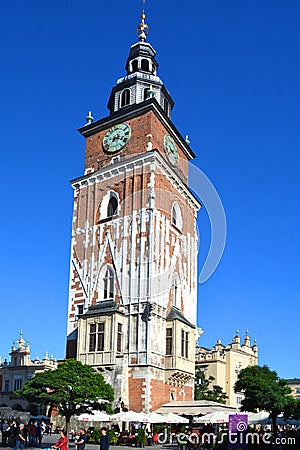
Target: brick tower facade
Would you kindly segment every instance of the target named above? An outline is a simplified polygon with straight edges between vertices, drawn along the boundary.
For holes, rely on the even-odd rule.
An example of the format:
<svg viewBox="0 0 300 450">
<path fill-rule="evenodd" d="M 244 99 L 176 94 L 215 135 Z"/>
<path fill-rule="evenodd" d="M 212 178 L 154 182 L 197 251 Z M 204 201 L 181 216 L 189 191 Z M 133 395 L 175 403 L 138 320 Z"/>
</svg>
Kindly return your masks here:
<svg viewBox="0 0 300 450">
<path fill-rule="evenodd" d="M 108 105 L 111 115 L 93 123 L 91 116 L 87 118 L 89 123 L 78 131 L 86 138 L 85 174 L 71 182 L 74 192 L 74 209 L 72 233 L 68 321 L 67 357 L 74 357 L 102 372 L 115 391 L 115 408 L 122 404 L 136 411 L 152 411 L 171 400 L 191 400 L 193 396 L 196 333 L 197 275 L 197 245 L 196 216 L 200 205 L 188 188 L 188 161 L 194 157 L 192 150 L 171 121 L 172 99 L 158 75 L 154 49 L 146 41 L 147 27 L 143 13 L 139 33 L 139 42 L 131 47 L 126 66 L 127 75 L 119 80 L 112 90 Z"/>
</svg>

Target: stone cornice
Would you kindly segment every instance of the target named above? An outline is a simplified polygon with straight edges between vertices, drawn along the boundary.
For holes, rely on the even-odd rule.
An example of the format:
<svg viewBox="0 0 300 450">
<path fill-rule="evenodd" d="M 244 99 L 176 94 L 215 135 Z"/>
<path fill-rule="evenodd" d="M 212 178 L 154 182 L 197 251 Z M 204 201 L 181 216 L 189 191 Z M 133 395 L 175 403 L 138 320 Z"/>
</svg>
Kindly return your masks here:
<svg viewBox="0 0 300 450">
<path fill-rule="evenodd" d="M 154 150 L 129 158 L 124 157 L 96 171 L 70 181 L 72 186 L 75 190 L 86 187 L 118 175 L 124 174 L 131 170 L 147 165 L 156 164 L 164 173 L 172 183 L 173 185 L 195 210 L 200 210 L 201 204 L 196 198 L 186 185 L 169 165 L 158 151 L 154 149 Z"/>
</svg>

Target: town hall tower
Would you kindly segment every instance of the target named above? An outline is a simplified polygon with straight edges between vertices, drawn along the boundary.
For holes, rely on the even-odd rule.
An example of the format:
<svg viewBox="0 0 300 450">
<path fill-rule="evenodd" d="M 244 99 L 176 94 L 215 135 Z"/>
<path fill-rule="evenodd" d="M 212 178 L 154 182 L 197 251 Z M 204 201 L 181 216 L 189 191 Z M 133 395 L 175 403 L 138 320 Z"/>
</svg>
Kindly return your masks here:
<svg viewBox="0 0 300 450">
<path fill-rule="evenodd" d="M 126 66 L 127 74 L 118 80 L 112 91 L 108 102 L 109 116 L 94 122 L 91 113 L 87 118 L 87 125 L 78 130 L 86 140 L 85 174 L 71 182 L 74 192 L 74 208 L 71 251 L 68 320 L 67 357 L 73 357 L 101 372 L 115 390 L 115 408 L 122 404 L 136 411 L 152 411 L 171 400 L 191 400 L 193 396 L 195 361 L 197 286 L 197 258 L 198 238 L 196 228 L 196 218 L 200 205 L 188 187 L 188 163 L 194 156 L 188 141 L 183 138 L 171 120 L 171 114 L 174 103 L 168 91 L 157 74 L 156 52 L 146 40 L 148 29 L 143 11 L 141 24 L 138 28 L 139 41 L 131 47 Z"/>
</svg>

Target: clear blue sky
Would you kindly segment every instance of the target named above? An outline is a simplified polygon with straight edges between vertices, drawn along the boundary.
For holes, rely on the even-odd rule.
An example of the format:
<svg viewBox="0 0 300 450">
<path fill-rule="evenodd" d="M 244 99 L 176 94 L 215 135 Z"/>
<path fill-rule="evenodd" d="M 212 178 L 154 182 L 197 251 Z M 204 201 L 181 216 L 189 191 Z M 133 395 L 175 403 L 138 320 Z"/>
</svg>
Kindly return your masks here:
<svg viewBox="0 0 300 450">
<path fill-rule="evenodd" d="M 228 224 L 228 236 L 224 255 L 216 272 L 205 284 L 198 286 L 198 324 L 206 330 L 201 340 L 203 346 L 212 346 L 218 338 L 228 344 L 237 328 L 257 339 L 261 364 L 267 364 L 283 377 L 299 377 L 299 244 L 300 214 L 299 210 L 300 132 L 300 72 L 300 0 L 210 0 L 170 1 L 146 0 L 147 20 L 151 28 L 149 40 L 157 51 L 159 73 L 175 100 L 173 120 L 182 134 L 188 133 L 197 158 L 195 162 L 213 182 L 223 202 Z M 64 357 L 72 211 L 72 189 L 67 181 L 83 174 L 84 140 L 76 130 L 83 125 L 88 109 L 98 119 L 108 115 L 106 106 L 110 91 L 117 78 L 124 75 L 129 48 L 137 40 L 135 29 L 139 22 L 141 2 L 137 0 L 89 1 L 12 0 L 0 4 L 0 36 L 1 58 L 0 82 L 1 118 L 1 306 L 0 355 L 6 356 L 21 327 L 31 344 L 33 357 L 48 351 L 58 358 Z M 210 242 L 210 227 L 203 209 L 199 216 L 201 239 L 199 266 L 203 264 Z"/>
</svg>

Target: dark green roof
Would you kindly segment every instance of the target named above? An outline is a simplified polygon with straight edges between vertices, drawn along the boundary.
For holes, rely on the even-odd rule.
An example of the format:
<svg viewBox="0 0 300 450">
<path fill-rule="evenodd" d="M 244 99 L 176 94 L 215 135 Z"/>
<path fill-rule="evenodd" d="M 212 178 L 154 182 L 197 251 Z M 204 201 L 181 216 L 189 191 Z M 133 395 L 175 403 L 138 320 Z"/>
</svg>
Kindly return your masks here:
<svg viewBox="0 0 300 450">
<path fill-rule="evenodd" d="M 112 300 L 104 300 L 106 301 L 101 301 L 95 304 L 91 305 L 88 309 L 84 314 L 80 315 L 80 317 L 83 317 L 91 315 L 101 315 L 110 314 L 116 312 L 122 313 L 119 310 L 119 304 Z"/>
</svg>

